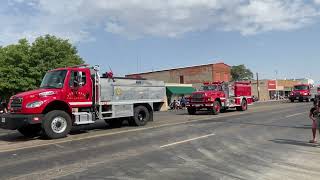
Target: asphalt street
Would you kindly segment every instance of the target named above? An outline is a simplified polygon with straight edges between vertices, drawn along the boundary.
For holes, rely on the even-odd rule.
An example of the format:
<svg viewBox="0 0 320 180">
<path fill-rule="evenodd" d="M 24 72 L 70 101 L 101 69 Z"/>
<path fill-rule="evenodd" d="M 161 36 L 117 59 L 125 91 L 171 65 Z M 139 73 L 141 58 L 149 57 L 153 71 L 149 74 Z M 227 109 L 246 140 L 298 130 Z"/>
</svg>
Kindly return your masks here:
<svg viewBox="0 0 320 180">
<path fill-rule="evenodd" d="M 97 179 L 112 179 L 116 180 L 139 179 L 163 180 L 168 179 L 206 179 L 210 180 L 217 179 L 250 179 L 254 180 L 265 179 L 320 179 L 320 145 L 307 143 L 311 138 L 311 122 L 308 118 L 308 112 L 312 103 L 279 103 L 274 102 L 257 104 L 245 112 L 230 111 L 216 116 L 204 113 L 192 116 L 183 111 L 160 112 L 155 114 L 155 120 L 144 127 L 130 127 L 125 124 L 121 129 L 111 129 L 103 121 L 88 127 L 76 127 L 67 138 L 56 140 L 49 140 L 38 138 L 28 140 L 15 131 L 0 130 L 0 179 Z"/>
</svg>

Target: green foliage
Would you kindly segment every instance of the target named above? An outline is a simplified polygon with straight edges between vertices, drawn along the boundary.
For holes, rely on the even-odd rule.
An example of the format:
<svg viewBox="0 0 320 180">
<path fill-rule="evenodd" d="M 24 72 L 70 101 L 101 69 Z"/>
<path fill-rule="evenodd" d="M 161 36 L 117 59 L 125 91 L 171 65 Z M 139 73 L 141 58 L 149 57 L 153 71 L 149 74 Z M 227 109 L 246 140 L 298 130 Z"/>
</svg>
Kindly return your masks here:
<svg viewBox="0 0 320 180">
<path fill-rule="evenodd" d="M 246 68 L 246 66 L 242 64 L 241 65 L 233 66 L 232 65 L 231 70 L 232 80 L 235 81 L 252 80 L 253 78 L 253 74 L 250 69 Z"/>
<path fill-rule="evenodd" d="M 6 98 L 7 98 L 14 94 L 25 91 L 38 88 L 44 75 L 48 70 L 63 67 L 82 64 L 84 62 L 77 53 L 77 49 L 66 40 L 61 39 L 54 36 L 46 35 L 38 38 L 31 44 L 25 39 L 21 39 L 17 44 L 0 47 L 0 96 Z"/>
</svg>

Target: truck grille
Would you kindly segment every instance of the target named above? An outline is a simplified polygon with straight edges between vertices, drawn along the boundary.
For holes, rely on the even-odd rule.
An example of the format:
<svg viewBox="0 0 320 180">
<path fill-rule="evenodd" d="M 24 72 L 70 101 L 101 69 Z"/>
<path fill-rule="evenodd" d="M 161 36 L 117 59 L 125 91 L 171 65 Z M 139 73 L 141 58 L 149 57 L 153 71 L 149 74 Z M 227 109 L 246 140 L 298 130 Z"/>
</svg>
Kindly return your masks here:
<svg viewBox="0 0 320 180">
<path fill-rule="evenodd" d="M 193 94 L 192 97 L 192 102 L 203 102 L 204 100 L 204 95 L 202 94 Z"/>
<path fill-rule="evenodd" d="M 10 108 L 14 109 L 15 110 L 23 108 L 22 107 L 22 103 L 23 99 L 21 98 L 13 98 L 11 101 Z"/>
<path fill-rule="evenodd" d="M 193 93 L 192 98 L 197 99 L 202 99 L 203 98 L 203 94 L 194 94 Z"/>
</svg>

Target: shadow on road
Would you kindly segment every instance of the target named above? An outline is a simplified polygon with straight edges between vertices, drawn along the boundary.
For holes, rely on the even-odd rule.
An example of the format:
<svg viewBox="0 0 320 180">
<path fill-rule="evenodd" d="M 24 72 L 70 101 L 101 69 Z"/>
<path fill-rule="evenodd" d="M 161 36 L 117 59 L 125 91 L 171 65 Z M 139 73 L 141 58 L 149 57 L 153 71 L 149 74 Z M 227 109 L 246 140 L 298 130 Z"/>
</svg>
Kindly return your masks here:
<svg viewBox="0 0 320 180">
<path fill-rule="evenodd" d="M 257 126 L 272 127 L 287 128 L 303 129 L 311 129 L 311 126 L 307 125 L 300 126 L 296 126 L 280 125 L 267 124 L 257 123 L 252 123 L 236 122 L 229 122 L 227 121 L 226 123 L 238 124 L 243 125 L 252 125 Z"/>
<path fill-rule="evenodd" d="M 234 125 L 243 125 L 258 126 L 271 127 L 286 128 L 303 129 L 310 129 L 312 128 L 311 125 L 292 126 L 287 125 L 283 125 L 267 124 L 262 123 L 246 122 L 238 122 L 234 120 L 230 119 L 223 119 L 223 116 L 222 119 L 218 120 L 208 121 L 206 120 L 194 122 L 192 123 L 201 124 L 218 123 L 226 123 Z"/>
<path fill-rule="evenodd" d="M 72 135 L 77 135 L 89 133 L 93 131 L 99 131 L 115 129 L 117 128 L 113 127 L 112 127 L 103 121 L 102 121 L 95 123 L 95 124 L 83 126 L 74 126 L 69 134 L 69 135 L 74 136 Z M 10 143 L 25 142 L 35 140 L 48 140 L 44 135 L 40 135 L 36 137 L 32 138 L 28 138 L 24 136 L 17 131 L 12 131 L 5 134 L 1 134 L 0 137 L 0 141 L 5 141 Z M 122 127 L 127 127 L 130 125 L 126 122 L 125 121 L 122 125 Z"/>
<path fill-rule="evenodd" d="M 187 111 L 183 110 L 179 110 L 177 111 L 171 110 L 170 112 L 175 114 L 176 115 L 189 115 Z M 197 111 L 196 115 L 198 116 L 205 115 L 213 115 L 213 114 L 212 112 L 203 110 L 204 111 Z M 224 112 L 220 114 L 226 114 L 238 111 L 236 110 L 227 110 Z"/>
<path fill-rule="evenodd" d="M 303 141 L 294 140 L 286 139 L 277 139 L 273 140 L 269 140 L 272 142 L 279 144 L 295 145 L 298 146 L 313 147 L 319 147 L 320 145 L 318 144 L 314 144 Z"/>
</svg>

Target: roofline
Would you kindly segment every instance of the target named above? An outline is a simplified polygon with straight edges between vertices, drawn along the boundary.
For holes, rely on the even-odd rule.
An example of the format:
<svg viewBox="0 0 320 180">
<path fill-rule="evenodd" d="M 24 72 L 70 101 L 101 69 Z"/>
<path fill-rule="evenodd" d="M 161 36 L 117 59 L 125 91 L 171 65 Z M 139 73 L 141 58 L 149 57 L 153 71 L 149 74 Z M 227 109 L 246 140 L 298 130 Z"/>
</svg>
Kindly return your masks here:
<svg viewBox="0 0 320 180">
<path fill-rule="evenodd" d="M 168 71 L 177 70 L 189 68 L 191 68 L 205 66 L 215 65 L 222 64 L 227 65 L 225 66 L 231 67 L 231 66 L 223 62 L 217 62 L 219 63 L 214 63 L 204 64 L 191 66 L 181 67 L 174 68 L 162 70 L 152 71 L 145 72 L 139 73 L 129 74 L 125 75 L 127 76 L 142 75 L 147 74 L 160 72 L 164 72 Z"/>
</svg>

